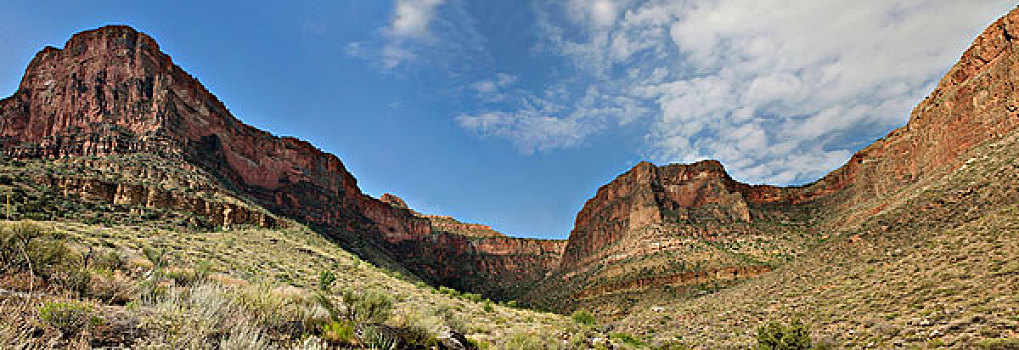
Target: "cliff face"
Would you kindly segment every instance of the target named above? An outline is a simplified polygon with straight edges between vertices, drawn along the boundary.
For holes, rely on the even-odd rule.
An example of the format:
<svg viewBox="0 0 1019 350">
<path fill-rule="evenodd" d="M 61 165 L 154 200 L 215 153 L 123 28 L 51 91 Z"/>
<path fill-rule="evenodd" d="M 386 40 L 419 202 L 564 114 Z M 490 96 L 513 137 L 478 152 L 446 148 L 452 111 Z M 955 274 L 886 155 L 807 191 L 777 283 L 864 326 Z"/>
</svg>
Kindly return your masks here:
<svg viewBox="0 0 1019 350">
<path fill-rule="evenodd" d="M 32 60 L 16 93 L 0 102 L 0 143 L 6 155 L 16 158 L 57 158 L 73 156 L 95 156 L 144 152 L 169 157 L 200 166 L 214 174 L 225 187 L 239 190 L 275 212 L 313 223 L 376 236 L 393 243 L 426 235 L 431 231 L 428 222 L 363 194 L 338 158 L 317 149 L 307 142 L 287 137 L 277 137 L 244 124 L 233 117 L 223 104 L 197 81 L 173 63 L 169 56 L 162 53 L 153 39 L 128 27 L 112 26 L 76 34 L 60 49 L 46 47 Z"/>
<path fill-rule="evenodd" d="M 663 285 L 679 286 L 730 280 L 766 272 L 770 266 L 797 255 L 822 232 L 841 233 L 903 201 L 905 186 L 943 176 L 966 164 L 961 155 L 979 145 L 1015 131 L 1019 123 L 1017 36 L 1019 32 L 1019 10 L 1013 10 L 982 33 L 931 94 L 911 112 L 908 124 L 856 153 L 845 165 L 812 184 L 796 187 L 747 185 L 732 179 L 718 161 L 658 166 L 643 162 L 598 190 L 578 214 L 568 242 L 509 238 L 485 225 L 460 222 L 450 217 L 418 214 L 397 197 L 387 194 L 378 200 L 363 194 L 338 158 L 296 138 L 274 136 L 237 121 L 217 98 L 162 53 L 153 39 L 128 27 L 112 26 L 77 34 L 60 49 L 47 47 L 33 58 L 15 95 L 0 101 L 0 147 L 6 156 L 21 159 L 57 159 L 148 153 L 207 174 L 217 182 L 215 191 L 237 193 L 274 213 L 266 213 L 246 204 L 182 194 L 171 187 L 121 179 L 48 175 L 35 181 L 69 194 L 112 203 L 180 210 L 206 216 L 216 225 L 250 224 L 271 227 L 279 224 L 278 215 L 370 239 L 408 269 L 444 284 L 507 298 L 526 293 L 532 301 L 552 296 L 569 301 Z"/>
<path fill-rule="evenodd" d="M 434 280 L 438 283 L 460 289 L 482 293 L 486 296 L 499 299 L 512 299 L 525 292 L 558 268 L 567 241 L 559 240 L 542 240 L 508 237 L 486 225 L 461 222 L 449 216 L 419 214 L 413 211 L 418 217 L 429 220 L 433 233 L 419 239 L 405 241 L 393 247 L 393 251 L 408 268 Z M 407 208 L 406 202 L 393 194 L 384 194 L 383 200 L 393 206 Z"/>
<path fill-rule="evenodd" d="M 758 224 L 779 221 L 785 224 L 807 224 L 801 215 L 785 215 L 798 211 L 816 219 L 824 230 L 840 231 L 877 214 L 908 194 L 898 193 L 904 186 L 947 174 L 967 162 L 959 156 L 978 145 L 1014 131 L 1019 124 L 1019 104 L 1016 86 L 1019 82 L 1016 37 L 1019 33 L 1019 10 L 1014 10 L 988 27 L 941 81 L 934 91 L 912 111 L 908 123 L 855 154 L 845 165 L 812 184 L 799 187 L 753 186 L 733 181 L 718 162 L 706 161 L 687 165 L 677 164 L 659 167 L 643 162 L 601 188 L 579 213 L 562 261 L 563 271 L 574 275 L 595 263 L 620 260 L 616 256 L 640 256 L 641 246 L 651 242 L 658 247 L 674 239 L 665 238 L 687 235 L 691 232 L 746 235 L 767 233 L 754 228 Z M 647 284 L 654 280 L 646 278 L 617 285 Z M 592 290 L 605 292 L 613 288 L 597 287 L 581 294 L 590 295 Z M 663 224 L 676 224 L 662 229 Z M 754 227 L 742 224 L 754 222 Z"/>
<path fill-rule="evenodd" d="M 236 192 L 277 214 L 327 228 L 327 232 L 342 231 L 373 242 L 411 271 L 441 283 L 501 296 L 520 283 L 536 281 L 558 266 L 565 242 L 509 238 L 485 225 L 462 223 L 450 217 L 418 215 L 401 198 L 388 194 L 377 200 L 363 194 L 337 157 L 319 150 L 309 143 L 290 137 L 277 137 L 237 121 L 217 98 L 163 54 L 153 39 L 126 26 L 112 26 L 75 34 L 62 49 L 47 47 L 33 58 L 15 95 L 0 101 L 0 146 L 6 156 L 18 159 L 75 159 L 102 156 L 122 157 L 131 154 L 150 154 L 191 172 L 185 175 L 120 168 L 116 161 L 93 160 L 90 166 L 106 168 L 105 175 L 84 176 L 88 171 L 77 171 L 67 176 L 54 172 L 40 177 L 34 182 L 86 200 L 186 212 L 201 216 L 214 225 L 228 228 L 237 223 L 271 227 L 278 224 L 276 217 L 247 205 L 192 195 L 196 185 L 168 188 L 146 183 L 203 173 L 220 184 L 201 189 L 201 193 Z"/>
<path fill-rule="evenodd" d="M 614 243 L 632 230 L 662 222 L 669 214 L 680 219 L 689 219 L 690 215 L 702 214 L 727 222 L 747 222 L 751 220 L 747 203 L 740 192 L 736 191 L 736 182 L 729 177 L 718 161 L 706 161 L 688 165 L 677 164 L 659 168 L 645 161 L 598 190 L 597 194 L 585 204 L 578 215 L 562 260 L 562 268 L 569 269 L 604 258 L 599 252 L 603 247 Z M 711 208 L 706 213 L 693 213 L 688 209 Z"/>
</svg>

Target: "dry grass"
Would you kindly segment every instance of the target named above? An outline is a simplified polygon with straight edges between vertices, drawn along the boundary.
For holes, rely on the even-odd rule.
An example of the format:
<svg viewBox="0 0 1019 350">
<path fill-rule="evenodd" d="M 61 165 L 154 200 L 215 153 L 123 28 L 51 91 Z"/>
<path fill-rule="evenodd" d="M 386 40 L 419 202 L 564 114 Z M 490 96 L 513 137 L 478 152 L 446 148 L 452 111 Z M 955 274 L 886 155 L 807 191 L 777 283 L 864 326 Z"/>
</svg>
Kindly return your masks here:
<svg viewBox="0 0 1019 350">
<path fill-rule="evenodd" d="M 1019 210 L 1014 199 L 1019 198 L 1019 151 L 1015 135 L 974 151 L 974 160 L 948 177 L 920 182 L 896 195 L 896 203 L 868 221 L 854 226 L 816 249 L 767 275 L 703 297 L 669 302 L 645 303 L 616 325 L 628 331 L 661 340 L 678 339 L 687 344 L 704 348 L 746 347 L 753 343 L 754 329 L 769 321 L 799 318 L 812 326 L 815 340 L 848 348 L 938 347 L 967 348 L 1004 343 L 1019 336 L 1019 264 L 1014 263 L 1019 247 Z"/>
<path fill-rule="evenodd" d="M 92 294 L 71 297 L 95 304 L 98 312 L 119 314 L 115 318 L 129 318 L 137 338 L 125 340 L 136 346 L 152 348 L 204 348 L 210 344 L 237 346 L 241 348 L 267 348 L 319 343 L 306 336 L 319 334 L 329 315 L 314 299 L 319 290 L 318 279 L 321 271 L 332 271 L 336 278 L 326 290 L 326 295 L 342 306 L 342 291 L 374 291 L 392 297 L 394 314 L 384 324 L 395 329 L 415 329 L 434 337 L 454 331 L 495 348 L 506 347 L 521 334 L 531 334 L 558 344 L 582 332 L 581 337 L 597 338 L 600 333 L 574 322 L 566 316 L 509 307 L 449 291 L 444 292 L 365 262 L 315 233 L 299 227 L 283 230 L 264 230 L 258 229 L 208 232 L 179 232 L 156 227 L 134 226 L 107 227 L 71 222 L 41 222 L 41 226 L 65 234 L 73 251 L 115 251 L 123 256 L 120 269 L 90 269 L 92 279 L 110 285 Z M 0 342 L 22 343 L 31 330 L 44 327 L 0 328 Z M 28 315 L 22 324 L 41 325 L 36 316 Z M 91 335 L 86 344 L 101 338 L 116 338 L 111 335 Z M 7 311 L 12 304 L 9 297 L 0 297 L 7 303 L 0 311 Z M 127 301 L 109 295 L 130 295 Z"/>
</svg>

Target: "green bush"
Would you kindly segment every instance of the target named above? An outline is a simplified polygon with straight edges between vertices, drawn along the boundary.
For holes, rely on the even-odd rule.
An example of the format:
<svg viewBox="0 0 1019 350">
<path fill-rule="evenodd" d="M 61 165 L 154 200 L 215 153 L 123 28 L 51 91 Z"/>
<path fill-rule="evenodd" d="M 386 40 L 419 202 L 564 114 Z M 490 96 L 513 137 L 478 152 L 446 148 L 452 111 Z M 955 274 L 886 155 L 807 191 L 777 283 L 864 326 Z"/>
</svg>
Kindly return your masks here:
<svg viewBox="0 0 1019 350">
<path fill-rule="evenodd" d="M 438 290 L 440 293 L 454 297 L 458 297 L 460 296 L 460 292 L 454 289 L 444 286 L 439 286 Z"/>
<path fill-rule="evenodd" d="M 383 323 L 390 317 L 393 301 L 391 297 L 380 292 L 374 291 L 369 291 L 361 293 L 348 290 L 343 293 L 342 297 L 346 312 L 346 318 L 357 325 L 370 324 L 379 324 Z"/>
<path fill-rule="evenodd" d="M 362 331 L 361 340 L 365 347 L 369 349 L 394 350 L 398 348 L 399 344 L 399 339 L 392 335 L 385 332 L 384 329 L 374 326 L 366 326 Z"/>
<path fill-rule="evenodd" d="M 44 230 L 33 222 L 23 221 L 17 223 L 0 225 L 0 273 L 15 273 L 27 271 L 45 279 L 49 279 L 55 271 L 68 264 L 73 252 L 65 246 L 60 235 L 48 230 Z"/>
<path fill-rule="evenodd" d="M 791 324 L 787 326 L 780 323 L 771 322 L 758 329 L 757 338 L 758 344 L 756 349 L 767 350 L 790 350 L 811 349 L 812 345 L 809 328 L 798 320 L 794 320 Z"/>
<path fill-rule="evenodd" d="M 321 338 L 326 341 L 333 343 L 344 344 L 352 343 L 354 339 L 354 328 L 353 324 L 347 321 L 338 322 L 334 321 L 324 325 L 322 328 Z"/>
<path fill-rule="evenodd" d="M 161 270 L 168 266 L 169 261 L 166 253 L 167 253 L 165 248 L 161 248 L 157 249 L 156 248 L 144 247 L 142 250 L 143 255 L 153 264 L 154 269 Z"/>
<path fill-rule="evenodd" d="M 84 303 L 71 301 L 69 302 L 47 302 L 39 309 L 39 318 L 45 324 L 58 330 L 66 337 L 74 336 L 78 334 L 87 327 L 92 326 L 97 326 L 102 324 L 102 319 L 95 314 L 91 306 Z"/>
<path fill-rule="evenodd" d="M 508 350 L 531 350 L 552 349 L 556 349 L 557 345 L 553 340 L 545 338 L 533 333 L 517 333 L 510 336 L 506 342 L 504 348 Z"/>
<path fill-rule="evenodd" d="M 587 311 L 582 309 L 578 309 L 572 313 L 571 318 L 575 323 L 584 325 L 591 326 L 595 325 L 596 321 L 593 315 Z"/>
<path fill-rule="evenodd" d="M 112 249 L 106 250 L 105 249 L 96 255 L 91 266 L 100 269 L 117 270 L 123 268 L 126 263 L 126 259 L 117 251 Z"/>
<path fill-rule="evenodd" d="M 620 341 L 627 345 L 636 346 L 643 346 L 645 342 L 643 342 L 629 334 L 625 333 L 621 333 L 617 332 L 618 333 L 611 333 L 609 337 L 611 339 L 615 339 Z"/>
<path fill-rule="evenodd" d="M 337 277 L 333 272 L 326 270 L 319 272 L 318 285 L 319 289 L 324 292 L 327 292 L 332 284 L 336 281 Z"/>
</svg>

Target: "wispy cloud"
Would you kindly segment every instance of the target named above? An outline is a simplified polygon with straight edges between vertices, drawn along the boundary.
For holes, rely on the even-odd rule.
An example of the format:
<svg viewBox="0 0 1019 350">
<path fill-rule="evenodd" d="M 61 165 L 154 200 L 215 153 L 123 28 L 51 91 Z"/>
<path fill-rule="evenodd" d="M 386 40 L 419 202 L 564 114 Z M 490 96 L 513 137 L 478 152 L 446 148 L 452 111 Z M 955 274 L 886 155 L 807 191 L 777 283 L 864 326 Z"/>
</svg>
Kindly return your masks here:
<svg viewBox="0 0 1019 350">
<path fill-rule="evenodd" d="M 461 127 L 484 136 L 491 136 L 509 139 L 523 152 L 528 154 L 539 151 L 578 146 L 590 136 L 609 127 L 626 125 L 648 111 L 635 100 L 627 97 L 605 94 L 595 86 L 589 86 L 582 95 L 574 97 L 560 85 L 546 90 L 540 95 L 531 93 L 525 90 L 515 90 L 508 93 L 514 99 L 508 103 L 515 108 L 508 111 L 489 111 L 472 114 L 461 114 L 455 118 Z"/>
<path fill-rule="evenodd" d="M 486 55 L 483 46 L 483 40 L 477 32 L 472 18 L 467 14 L 463 0 L 394 0 L 391 18 L 385 27 L 379 28 L 378 36 L 369 40 L 347 43 L 345 52 L 350 56 L 364 59 L 378 66 L 381 70 L 390 72 L 412 63 L 435 68 L 457 70 L 462 64 L 452 62 L 463 57 L 484 60 Z"/>
<path fill-rule="evenodd" d="M 513 93 L 508 105 L 457 117 L 461 126 L 484 135 L 509 139 L 526 152 L 576 146 L 611 127 L 628 124 L 635 118 L 649 118 L 645 154 L 657 162 L 688 162 L 706 158 L 720 159 L 740 180 L 789 183 L 811 180 L 843 163 L 855 149 L 906 121 L 911 108 L 927 93 L 978 33 L 989 23 L 1015 5 L 1005 1 L 916 0 L 871 1 L 757 0 L 673 1 L 577 0 L 535 6 L 543 38 L 534 51 L 564 58 L 585 75 L 579 95 L 555 91 L 566 82 L 552 80 L 544 91 Z"/>
</svg>

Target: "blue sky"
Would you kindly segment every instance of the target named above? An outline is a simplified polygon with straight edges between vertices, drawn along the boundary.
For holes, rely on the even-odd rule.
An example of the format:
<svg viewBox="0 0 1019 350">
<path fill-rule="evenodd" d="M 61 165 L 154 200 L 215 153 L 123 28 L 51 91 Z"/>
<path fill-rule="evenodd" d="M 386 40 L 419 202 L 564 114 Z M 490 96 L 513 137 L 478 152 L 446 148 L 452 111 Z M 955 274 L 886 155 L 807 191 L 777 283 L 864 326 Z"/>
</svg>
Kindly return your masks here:
<svg viewBox="0 0 1019 350">
<path fill-rule="evenodd" d="M 786 0 L 639 1 L 617 0 L 510 1 L 449 0 L 234 2 L 53 1 L 7 2 L 0 16 L 0 95 L 14 92 L 29 59 L 45 45 L 61 46 L 73 33 L 108 24 L 127 24 L 153 36 L 173 59 L 219 96 L 240 120 L 276 134 L 297 136 L 339 156 L 367 194 L 395 193 L 417 210 L 485 223 L 513 236 L 566 238 L 578 210 L 598 188 L 643 159 L 661 164 L 719 158 L 736 178 L 751 183 L 796 184 L 810 182 L 842 164 L 853 153 L 906 121 L 910 112 L 983 28 L 1016 5 L 1007 1 L 941 0 L 846 1 Z"/>
</svg>

